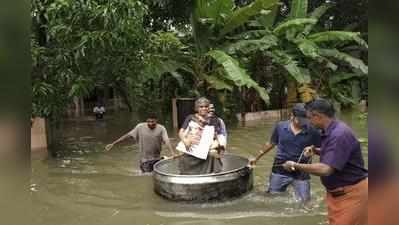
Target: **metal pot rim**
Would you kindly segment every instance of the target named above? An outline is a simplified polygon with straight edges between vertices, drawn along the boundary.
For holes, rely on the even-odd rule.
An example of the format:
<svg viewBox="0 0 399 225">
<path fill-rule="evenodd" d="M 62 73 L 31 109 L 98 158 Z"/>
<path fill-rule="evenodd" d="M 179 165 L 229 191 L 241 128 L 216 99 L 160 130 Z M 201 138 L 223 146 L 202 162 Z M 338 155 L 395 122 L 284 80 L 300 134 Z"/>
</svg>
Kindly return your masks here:
<svg viewBox="0 0 399 225">
<path fill-rule="evenodd" d="M 192 178 L 197 177 L 211 177 L 220 176 L 233 173 L 241 170 L 247 168 L 249 168 L 248 165 L 242 166 L 232 170 L 220 172 L 220 173 L 203 174 L 193 175 L 188 175 L 172 174 L 159 171 L 157 167 L 159 166 L 157 165 L 164 163 L 169 160 L 174 160 L 172 159 L 168 159 L 166 160 L 162 160 L 154 164 L 154 173 L 157 173 L 155 174 L 160 175 L 172 177 L 188 177 Z M 227 154 L 225 155 L 237 157 L 247 160 L 249 159 L 244 158 L 244 157 L 232 154 Z"/>
</svg>

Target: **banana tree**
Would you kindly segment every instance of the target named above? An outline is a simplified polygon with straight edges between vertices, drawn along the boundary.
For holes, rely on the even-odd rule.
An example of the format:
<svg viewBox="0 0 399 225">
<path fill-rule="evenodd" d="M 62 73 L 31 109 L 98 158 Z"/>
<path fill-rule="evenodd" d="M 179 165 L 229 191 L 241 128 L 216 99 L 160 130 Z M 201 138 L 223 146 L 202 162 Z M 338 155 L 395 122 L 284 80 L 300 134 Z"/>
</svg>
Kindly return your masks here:
<svg viewBox="0 0 399 225">
<path fill-rule="evenodd" d="M 233 33 L 238 34 L 243 32 L 246 23 L 256 16 L 269 13 L 271 8 L 277 4 L 278 0 L 257 0 L 246 6 L 242 7 L 237 7 L 234 0 L 196 0 L 191 18 L 191 26 L 192 30 L 193 44 L 191 49 L 185 49 L 185 54 L 183 53 L 174 60 L 169 58 L 167 62 L 162 62 L 162 64 L 168 63 L 176 65 L 180 64 L 180 67 L 168 67 L 172 70 L 166 72 L 184 72 L 192 75 L 195 81 L 193 89 L 200 90 L 207 90 L 211 89 L 219 91 L 231 91 L 237 87 L 240 89 L 251 89 L 256 91 L 264 102 L 269 103 L 269 96 L 267 90 L 252 79 L 250 75 L 241 62 L 227 53 L 223 46 L 232 41 L 227 38 Z"/>
<path fill-rule="evenodd" d="M 334 31 L 324 30 L 317 26 L 320 18 L 332 5 L 325 4 L 317 8 L 312 12 L 308 12 L 308 0 L 293 0 L 291 3 L 291 10 L 287 18 L 278 24 L 274 25 L 270 21 L 275 21 L 275 14 L 269 14 L 263 17 L 255 19 L 252 24 L 257 24 L 256 29 L 251 30 L 246 32 L 246 40 L 241 40 L 243 36 L 239 35 L 231 38 L 238 40 L 226 47 L 228 54 L 235 56 L 244 55 L 248 56 L 260 51 L 267 57 L 271 58 L 274 64 L 278 65 L 286 71 L 288 83 L 288 101 L 293 102 L 297 101 L 297 93 L 300 93 L 303 101 L 311 99 L 314 91 L 311 87 L 311 81 L 322 77 L 343 74 L 358 74 L 350 77 L 358 77 L 359 74 L 364 76 L 368 74 L 368 68 L 363 61 L 344 51 L 350 46 L 356 46 L 368 49 L 367 43 L 360 37 L 360 33 L 341 31 Z M 323 91 L 320 87 L 319 91 Z"/>
</svg>

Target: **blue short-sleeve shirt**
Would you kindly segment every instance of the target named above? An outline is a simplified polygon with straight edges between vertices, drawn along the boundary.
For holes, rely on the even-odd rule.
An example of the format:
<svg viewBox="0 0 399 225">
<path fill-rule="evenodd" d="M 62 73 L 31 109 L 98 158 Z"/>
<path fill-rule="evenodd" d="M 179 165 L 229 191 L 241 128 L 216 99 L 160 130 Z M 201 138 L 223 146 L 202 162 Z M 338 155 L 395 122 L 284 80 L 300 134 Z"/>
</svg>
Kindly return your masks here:
<svg viewBox="0 0 399 225">
<path fill-rule="evenodd" d="M 291 120 L 279 122 L 276 126 L 273 131 L 269 142 L 277 146 L 277 150 L 274 165 L 281 164 L 288 160 L 297 162 L 301 155 L 305 147 L 313 145 L 320 147 L 321 143 L 321 139 L 320 132 L 309 124 L 304 126 L 301 132 L 296 135 L 293 132 L 290 127 Z M 277 166 L 278 167 L 273 167 L 273 172 L 276 173 L 288 175 L 295 175 L 295 173 L 285 171 L 281 166 L 281 168 Z M 302 156 L 301 163 L 306 163 L 309 159 Z M 305 178 L 310 178 L 307 174 Z"/>
</svg>

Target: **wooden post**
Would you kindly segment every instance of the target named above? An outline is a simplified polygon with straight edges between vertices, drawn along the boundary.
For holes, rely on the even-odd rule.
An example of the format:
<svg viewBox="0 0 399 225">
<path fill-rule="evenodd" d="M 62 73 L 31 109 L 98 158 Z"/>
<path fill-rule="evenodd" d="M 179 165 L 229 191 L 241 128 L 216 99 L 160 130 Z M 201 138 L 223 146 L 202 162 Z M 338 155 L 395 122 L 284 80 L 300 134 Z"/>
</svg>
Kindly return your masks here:
<svg viewBox="0 0 399 225">
<path fill-rule="evenodd" d="M 31 133 L 31 149 L 32 151 L 40 149 L 45 149 L 48 147 L 46 125 L 46 120 L 43 118 L 33 118 L 32 120 Z"/>
<path fill-rule="evenodd" d="M 83 97 L 80 97 L 80 110 L 81 114 L 79 115 L 85 116 L 85 105 Z"/>
<path fill-rule="evenodd" d="M 114 91 L 114 97 L 113 95 L 114 99 L 113 97 L 114 109 L 115 111 L 119 111 L 118 96 L 116 93 L 116 91 Z"/>
<path fill-rule="evenodd" d="M 172 116 L 173 126 L 174 130 L 178 132 L 178 122 L 177 107 L 177 100 L 176 98 L 172 98 L 172 114 L 173 118 Z"/>
<path fill-rule="evenodd" d="M 75 96 L 73 99 L 74 104 L 75 108 L 75 117 L 79 117 L 80 115 L 80 106 L 79 102 L 80 102 L 78 97 Z"/>
</svg>

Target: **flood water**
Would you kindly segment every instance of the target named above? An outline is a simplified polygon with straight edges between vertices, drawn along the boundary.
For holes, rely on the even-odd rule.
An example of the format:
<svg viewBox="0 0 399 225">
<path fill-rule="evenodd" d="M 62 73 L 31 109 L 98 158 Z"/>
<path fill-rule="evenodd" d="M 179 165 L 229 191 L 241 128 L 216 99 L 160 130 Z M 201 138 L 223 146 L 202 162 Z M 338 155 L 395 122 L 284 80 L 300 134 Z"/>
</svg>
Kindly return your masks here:
<svg viewBox="0 0 399 225">
<path fill-rule="evenodd" d="M 326 208 L 323 200 L 325 191 L 320 182 L 318 177 L 312 177 L 312 199 L 310 209 L 301 208 L 293 199 L 291 189 L 287 194 L 280 196 L 270 196 L 264 193 L 270 172 L 275 151 L 270 152 L 259 161 L 254 171 L 254 189 L 246 195 L 231 201 L 195 204 L 171 202 L 160 197 L 153 192 L 152 179 L 151 175 L 142 175 L 138 167 L 138 145 L 132 145 L 132 141 L 126 141 L 116 146 L 109 152 L 103 152 L 104 146 L 122 135 L 134 127 L 135 123 L 128 115 L 118 114 L 107 118 L 104 122 L 86 121 L 67 122 L 62 128 L 64 147 L 60 148 L 56 156 L 45 159 L 33 158 L 32 164 L 31 195 L 33 199 L 34 213 L 32 224 L 37 225 L 168 225 L 225 225 L 229 224 L 246 225 L 258 224 L 277 225 L 307 225 L 326 224 Z M 246 127 L 229 128 L 228 147 L 229 152 L 246 157 L 253 157 L 270 136 L 271 130 L 276 120 L 249 122 Z M 345 113 L 339 117 L 349 124 L 355 131 L 358 137 L 366 141 L 363 145 L 364 156 L 367 162 L 367 122 L 359 119 L 357 113 Z M 169 136 L 173 136 L 172 143 L 176 144 L 174 131 L 169 131 Z"/>
</svg>

